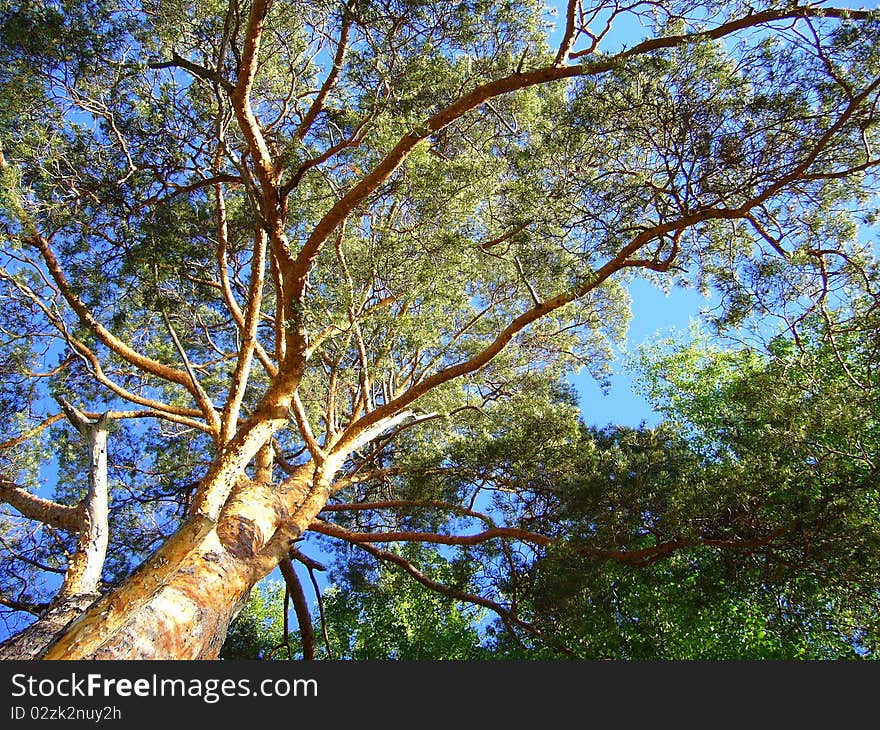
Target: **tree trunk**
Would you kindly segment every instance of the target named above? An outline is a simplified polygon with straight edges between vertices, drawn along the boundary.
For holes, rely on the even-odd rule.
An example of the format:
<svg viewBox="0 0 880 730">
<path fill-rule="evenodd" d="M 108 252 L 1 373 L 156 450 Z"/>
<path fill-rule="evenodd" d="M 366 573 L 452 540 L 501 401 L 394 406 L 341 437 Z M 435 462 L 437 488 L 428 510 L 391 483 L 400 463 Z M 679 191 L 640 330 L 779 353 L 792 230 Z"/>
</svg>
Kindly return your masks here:
<svg viewBox="0 0 880 730">
<path fill-rule="evenodd" d="M 50 605 L 32 624 L 0 645 L 0 660 L 33 660 L 65 629 L 68 624 L 82 614 L 101 595 L 97 594 L 81 594 L 65 598 L 55 599 Z"/>
<path fill-rule="evenodd" d="M 76 550 L 70 558 L 61 588 L 46 610 L 39 615 L 36 621 L 21 632 L 0 645 L 0 660 L 31 659 L 37 657 L 54 638 L 100 597 L 101 578 L 109 540 L 109 499 L 107 469 L 107 417 L 103 416 L 96 420 L 89 419 L 65 400 L 59 398 L 59 403 L 69 419 L 86 442 L 88 458 L 88 486 L 85 497 L 72 514 L 71 524 L 66 526 L 70 531 L 79 533 Z"/>
<path fill-rule="evenodd" d="M 64 582 L 56 600 L 63 600 L 82 595 L 96 595 L 100 589 L 101 578 L 109 541 L 109 500 L 107 466 L 107 441 L 106 418 L 102 417 L 95 424 L 82 419 L 76 426 L 86 441 L 89 460 L 88 475 L 88 490 L 85 498 L 81 504 L 82 520 L 77 548 L 68 565 Z"/>
<path fill-rule="evenodd" d="M 117 588 L 99 600 L 55 638 L 41 656 L 48 659 L 213 659 L 218 656 L 231 622 L 253 585 L 276 566 L 326 503 L 329 483 L 307 465 L 277 486 L 240 477 L 216 525 L 199 514 L 190 518 L 155 554 Z"/>
<path fill-rule="evenodd" d="M 278 425 L 290 399 L 287 379 L 267 396 L 263 421 L 255 416 L 217 457 L 199 488 L 197 505 L 179 529 L 127 579 L 94 602 L 75 619 L 81 603 L 40 630 L 29 626 L 32 641 L 26 651 L 37 659 L 216 659 L 225 640 L 230 624 L 255 583 L 277 566 L 327 503 L 333 478 L 350 453 L 411 416 L 408 410 L 380 419 L 351 436 L 346 448 L 320 454 L 320 460 L 300 465 L 278 485 L 259 480 L 271 473 L 271 456 L 264 446 Z M 244 467 L 256 456 L 256 479 L 245 477 Z M 48 631 L 68 621 L 43 649 Z M 8 643 L 22 644 L 17 636 Z"/>
</svg>

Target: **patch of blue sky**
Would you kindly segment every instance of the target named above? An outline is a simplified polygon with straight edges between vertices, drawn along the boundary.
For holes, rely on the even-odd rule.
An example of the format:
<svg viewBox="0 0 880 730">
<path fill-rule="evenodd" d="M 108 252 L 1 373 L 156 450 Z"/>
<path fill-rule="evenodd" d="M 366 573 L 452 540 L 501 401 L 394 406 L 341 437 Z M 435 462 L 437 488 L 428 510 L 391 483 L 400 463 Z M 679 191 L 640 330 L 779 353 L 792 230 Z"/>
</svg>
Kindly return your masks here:
<svg viewBox="0 0 880 730">
<path fill-rule="evenodd" d="M 711 300 L 695 290 L 675 286 L 667 293 L 648 280 L 636 278 L 628 287 L 632 302 L 632 318 L 628 329 L 625 347 L 619 349 L 615 360 L 611 365 L 611 374 L 605 388 L 585 370 L 569 377 L 569 381 L 577 390 L 583 419 L 588 424 L 602 427 L 610 424 L 636 427 L 643 423 L 648 426 L 658 425 L 661 418 L 648 401 L 635 391 L 634 374 L 628 364 L 630 356 L 642 346 L 660 337 L 675 337 L 679 333 L 688 331 L 693 321 L 712 304 Z"/>
</svg>

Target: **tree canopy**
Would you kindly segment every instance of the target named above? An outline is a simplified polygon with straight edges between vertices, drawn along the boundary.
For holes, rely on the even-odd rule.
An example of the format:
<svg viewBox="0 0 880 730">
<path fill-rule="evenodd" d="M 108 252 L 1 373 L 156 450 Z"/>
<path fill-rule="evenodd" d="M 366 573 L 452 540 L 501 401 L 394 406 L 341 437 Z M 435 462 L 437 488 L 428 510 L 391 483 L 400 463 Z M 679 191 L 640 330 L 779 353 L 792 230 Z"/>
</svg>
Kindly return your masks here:
<svg viewBox="0 0 880 730">
<path fill-rule="evenodd" d="M 641 385 L 665 419 L 656 427 L 586 427 L 573 409 L 574 397 L 561 388 L 544 395 L 517 394 L 504 412 L 486 414 L 498 427 L 490 433 L 475 432 L 419 471 L 466 483 L 477 479 L 515 494 L 523 541 L 534 546 L 544 536 L 558 539 L 516 560 L 490 547 L 464 548 L 457 555 L 426 554 L 420 560 L 429 565 L 439 560 L 460 568 L 445 581 L 461 589 L 453 602 L 431 612 L 438 627 L 468 616 L 470 628 L 480 632 L 480 658 L 840 658 L 877 657 L 879 537 L 877 442 L 876 323 L 849 321 L 846 339 L 830 339 L 823 323 L 806 322 L 799 347 L 790 338 L 774 337 L 762 353 L 754 347 L 707 345 L 705 332 L 689 341 L 681 337 L 643 349 L 639 363 Z M 350 636 L 361 658 L 407 658 L 407 610 L 429 586 L 399 588 L 401 562 L 341 554 L 324 622 L 338 651 L 348 652 Z M 486 611 L 474 617 L 463 592 L 489 585 L 529 623 L 525 632 L 508 632 L 500 615 L 487 624 Z M 460 658 L 474 658 L 472 634 L 453 644 Z M 436 658 L 448 658 L 449 645 L 426 644 Z M 241 619 L 232 635 L 254 624 Z"/>
<path fill-rule="evenodd" d="M 802 655 L 871 651 L 877 572 L 877 268 L 871 231 L 877 207 L 880 14 L 816 2 L 591 2 L 572 0 L 553 9 L 531 0 L 344 0 L 192 0 L 0 0 L 0 412 L 7 427 L 0 448 L 1 599 L 11 631 L 39 618 L 4 650 L 49 658 L 215 657 L 254 583 L 280 564 L 303 631 L 311 621 L 296 572 L 313 565 L 303 538 L 318 535 L 346 554 L 369 556 L 380 594 L 399 574 L 374 572 L 380 563 L 449 600 L 470 603 L 498 618 L 499 647 L 580 655 L 735 654 Z M 630 318 L 627 284 L 638 277 L 715 293 L 714 340 L 646 354 L 643 382 L 670 421 L 658 429 L 591 428 L 581 422 L 566 380 L 579 369 L 604 378 Z M 335 625 L 350 628 L 360 599 L 350 592 Z M 449 608 L 415 592 L 416 613 Z M 766 651 L 733 632 L 769 637 Z"/>
</svg>

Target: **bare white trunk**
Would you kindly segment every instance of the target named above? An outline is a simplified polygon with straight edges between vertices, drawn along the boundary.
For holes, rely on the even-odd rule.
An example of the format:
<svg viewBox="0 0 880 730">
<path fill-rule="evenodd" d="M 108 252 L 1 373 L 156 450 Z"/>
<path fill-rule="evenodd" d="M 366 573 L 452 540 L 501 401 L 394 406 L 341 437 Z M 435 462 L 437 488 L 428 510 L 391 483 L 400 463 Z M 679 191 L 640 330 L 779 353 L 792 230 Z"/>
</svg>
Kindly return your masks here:
<svg viewBox="0 0 880 730">
<path fill-rule="evenodd" d="M 107 431 L 99 425 L 95 425 L 86 433 L 89 455 L 89 490 L 83 505 L 85 512 L 85 523 L 80 539 L 79 549 L 83 552 L 85 564 L 79 580 L 79 593 L 93 594 L 99 591 L 102 571 L 106 557 L 109 539 L 109 499 L 107 469 Z"/>
<path fill-rule="evenodd" d="M 0 660 L 15 659 L 32 659 L 38 656 L 53 639 L 100 597 L 101 578 L 109 542 L 109 498 L 107 468 L 107 420 L 103 417 L 96 421 L 88 419 L 66 401 L 59 400 L 67 416 L 85 440 L 88 452 L 88 485 L 85 497 L 75 510 L 68 529 L 79 533 L 76 549 L 69 562 L 61 588 L 46 610 L 29 627 L 0 645 Z"/>
</svg>

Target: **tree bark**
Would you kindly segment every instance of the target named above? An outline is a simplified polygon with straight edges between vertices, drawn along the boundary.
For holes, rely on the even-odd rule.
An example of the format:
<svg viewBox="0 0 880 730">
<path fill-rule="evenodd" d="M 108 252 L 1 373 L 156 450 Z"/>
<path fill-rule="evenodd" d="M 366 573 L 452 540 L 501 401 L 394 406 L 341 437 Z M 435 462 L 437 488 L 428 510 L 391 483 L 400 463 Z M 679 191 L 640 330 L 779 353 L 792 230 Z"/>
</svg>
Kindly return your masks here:
<svg viewBox="0 0 880 730">
<path fill-rule="evenodd" d="M 307 601 L 302 586 L 290 557 L 286 556 L 279 562 L 279 567 L 286 584 L 288 594 L 293 605 L 297 617 L 301 640 L 303 656 L 303 660 L 315 660 L 315 641 L 312 623 Z"/>
<path fill-rule="evenodd" d="M 81 523 L 77 548 L 68 566 L 58 598 L 65 599 L 81 595 L 93 595 L 98 593 L 109 540 L 109 496 L 107 470 L 107 441 L 106 418 L 104 417 L 93 423 L 83 420 L 76 426 L 86 441 L 89 461 L 87 494 L 81 504 Z"/>
<path fill-rule="evenodd" d="M 255 416 L 213 463 L 200 487 L 200 504 L 170 538 L 128 578 L 84 609 L 81 602 L 50 625 L 60 629 L 46 642 L 50 624 L 46 621 L 45 630 L 33 628 L 27 652 L 35 658 L 80 660 L 91 659 L 216 659 L 225 640 L 228 628 L 254 585 L 279 564 L 327 503 L 333 479 L 352 449 L 356 449 L 412 415 L 407 410 L 377 421 L 350 438 L 347 448 L 321 454 L 321 458 L 296 467 L 288 477 L 276 485 L 265 480 L 271 472 L 271 451 L 262 448 L 276 429 L 291 391 L 282 387 L 297 380 L 289 378 L 273 385 L 260 418 Z M 256 457 L 256 479 L 247 478 L 244 469 Z M 90 533 L 85 518 L 82 529 Z"/>
<path fill-rule="evenodd" d="M 38 658 L 40 654 L 74 619 L 83 614 L 95 600 L 99 598 L 99 594 L 82 594 L 64 598 L 60 598 L 53 601 L 44 613 L 39 616 L 35 622 L 0 645 L 0 660 L 30 660 Z"/>
<path fill-rule="evenodd" d="M 121 585 L 96 602 L 53 640 L 39 658 L 54 659 L 213 659 L 218 656 L 230 624 L 253 585 L 276 566 L 326 503 L 330 484 L 313 465 L 307 465 L 277 486 L 240 477 L 216 525 L 199 514 L 192 517 L 165 544 Z"/>
<path fill-rule="evenodd" d="M 77 507 L 68 507 L 25 495 L 19 495 L 19 503 L 9 500 L 11 504 L 22 510 L 33 502 L 41 502 L 45 513 L 64 517 L 57 522 L 63 529 L 79 533 L 76 549 L 69 561 L 62 585 L 54 599 L 33 624 L 0 645 L 0 660 L 31 659 L 37 657 L 58 634 L 100 597 L 101 578 L 109 541 L 109 496 L 107 472 L 107 415 L 95 420 L 89 419 L 65 400 L 59 399 L 59 403 L 70 421 L 85 440 L 88 454 L 88 485 L 85 497 Z"/>
</svg>

